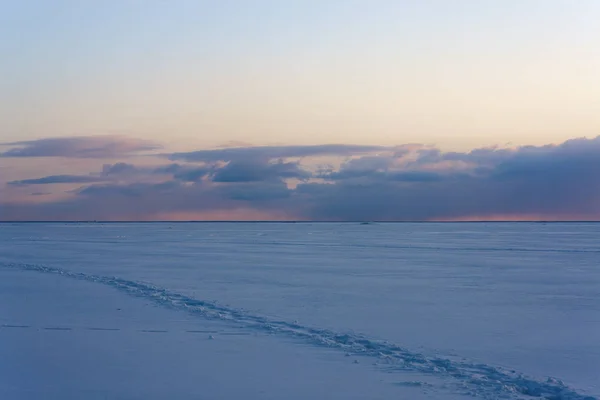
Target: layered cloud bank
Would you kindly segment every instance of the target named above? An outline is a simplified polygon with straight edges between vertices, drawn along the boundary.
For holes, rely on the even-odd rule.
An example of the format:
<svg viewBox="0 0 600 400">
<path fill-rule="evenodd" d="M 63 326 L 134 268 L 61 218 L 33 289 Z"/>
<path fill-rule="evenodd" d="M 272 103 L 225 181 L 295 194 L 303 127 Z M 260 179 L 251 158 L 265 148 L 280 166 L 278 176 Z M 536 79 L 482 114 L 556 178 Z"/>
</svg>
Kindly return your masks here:
<svg viewBox="0 0 600 400">
<path fill-rule="evenodd" d="M 97 137 L 80 137 L 50 138 L 37 140 L 8 143 L 3 145 L 13 147 L 10 149 L 0 153 L 0 157 L 9 158 L 54 157 L 81 158 L 108 158 L 121 157 L 141 151 L 150 151 L 159 149 L 161 147 L 148 141 L 117 136 L 99 136 Z"/>
<path fill-rule="evenodd" d="M 0 161 L 5 167 L 0 188 L 0 220 L 311 220 L 344 221 L 509 220 L 600 220 L 600 139 L 573 139 L 559 145 L 475 149 L 469 152 L 444 152 L 432 146 L 409 144 L 391 147 L 343 145 L 235 147 L 179 153 L 167 153 L 154 143 L 122 137 L 93 137 L 54 138 L 6 144 L 0 150 Z M 65 160 L 95 160 L 98 168 L 57 173 L 44 168 L 45 174 L 31 176 L 31 171 L 40 159 L 63 166 Z M 27 176 L 17 176 L 25 163 L 30 165 Z"/>
</svg>

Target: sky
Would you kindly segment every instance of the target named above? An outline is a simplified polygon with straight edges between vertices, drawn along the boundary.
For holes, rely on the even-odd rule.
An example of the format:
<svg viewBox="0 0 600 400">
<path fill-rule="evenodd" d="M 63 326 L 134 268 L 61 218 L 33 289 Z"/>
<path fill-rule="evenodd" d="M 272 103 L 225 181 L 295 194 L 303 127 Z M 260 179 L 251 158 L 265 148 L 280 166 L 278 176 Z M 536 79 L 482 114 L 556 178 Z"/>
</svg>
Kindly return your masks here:
<svg viewBox="0 0 600 400">
<path fill-rule="evenodd" d="M 379 220 L 443 220 L 600 219 L 600 184 L 595 177 L 600 170 L 600 28 L 600 2 L 593 0 L 426 0 L 366 1 L 340 0 L 104 1 L 100 2 L 23 0 L 1 2 L 0 31 L 0 220 L 154 220 L 158 219 Z"/>
</svg>

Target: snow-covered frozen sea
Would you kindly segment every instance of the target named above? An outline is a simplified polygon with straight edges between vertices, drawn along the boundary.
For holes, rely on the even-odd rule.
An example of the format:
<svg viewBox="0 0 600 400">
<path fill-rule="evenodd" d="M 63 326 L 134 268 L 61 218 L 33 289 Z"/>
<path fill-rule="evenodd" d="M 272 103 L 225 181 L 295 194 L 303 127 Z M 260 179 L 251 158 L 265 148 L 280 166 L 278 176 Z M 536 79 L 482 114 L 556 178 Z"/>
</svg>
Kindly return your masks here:
<svg viewBox="0 0 600 400">
<path fill-rule="evenodd" d="M 586 223 L 371 223 L 224 223 L 80 224 L 0 223 L 0 399 L 473 399 L 600 399 L 600 224 Z"/>
</svg>

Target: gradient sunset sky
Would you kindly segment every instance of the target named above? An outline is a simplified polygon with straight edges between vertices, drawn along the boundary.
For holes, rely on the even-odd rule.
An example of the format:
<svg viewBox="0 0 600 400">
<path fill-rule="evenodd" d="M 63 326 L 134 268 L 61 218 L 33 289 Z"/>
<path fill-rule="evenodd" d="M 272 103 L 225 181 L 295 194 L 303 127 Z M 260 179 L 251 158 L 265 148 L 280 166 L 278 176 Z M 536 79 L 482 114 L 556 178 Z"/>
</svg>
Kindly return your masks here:
<svg viewBox="0 0 600 400">
<path fill-rule="evenodd" d="M 172 219 L 377 220 L 600 219 L 600 17 L 600 0 L 449 0 L 157 1 L 26 1 L 4 2 L 0 19 L 0 220 L 139 220 Z"/>
</svg>

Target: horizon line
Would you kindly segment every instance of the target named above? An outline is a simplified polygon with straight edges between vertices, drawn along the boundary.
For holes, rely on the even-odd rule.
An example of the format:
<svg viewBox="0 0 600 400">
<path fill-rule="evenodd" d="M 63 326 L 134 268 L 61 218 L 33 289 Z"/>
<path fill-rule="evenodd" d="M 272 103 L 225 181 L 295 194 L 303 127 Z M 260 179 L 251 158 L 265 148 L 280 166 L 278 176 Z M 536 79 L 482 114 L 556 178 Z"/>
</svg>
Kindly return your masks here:
<svg viewBox="0 0 600 400">
<path fill-rule="evenodd" d="M 319 220 L 255 220 L 251 221 L 245 220 L 157 220 L 153 221 L 133 220 L 125 220 L 121 221 L 115 220 L 26 220 L 17 221 L 5 220 L 0 220 L 0 224 L 9 224 L 48 223 L 57 224 L 61 223 L 70 224 L 80 223 L 89 224 L 120 224 L 118 223 L 133 224 L 172 223 L 182 224 L 180 223 L 243 223 L 247 224 L 256 223 L 269 223 L 280 224 L 299 223 L 303 224 L 310 223 L 329 223 L 333 224 L 346 223 L 374 224 L 415 223 L 449 224 L 464 223 L 548 223 L 600 223 L 600 220 L 497 220 L 482 220 L 472 221 L 474 220 L 430 221 L 425 220 L 405 221 L 401 220 L 397 221 L 377 220 L 353 220 L 341 221 Z"/>
</svg>

